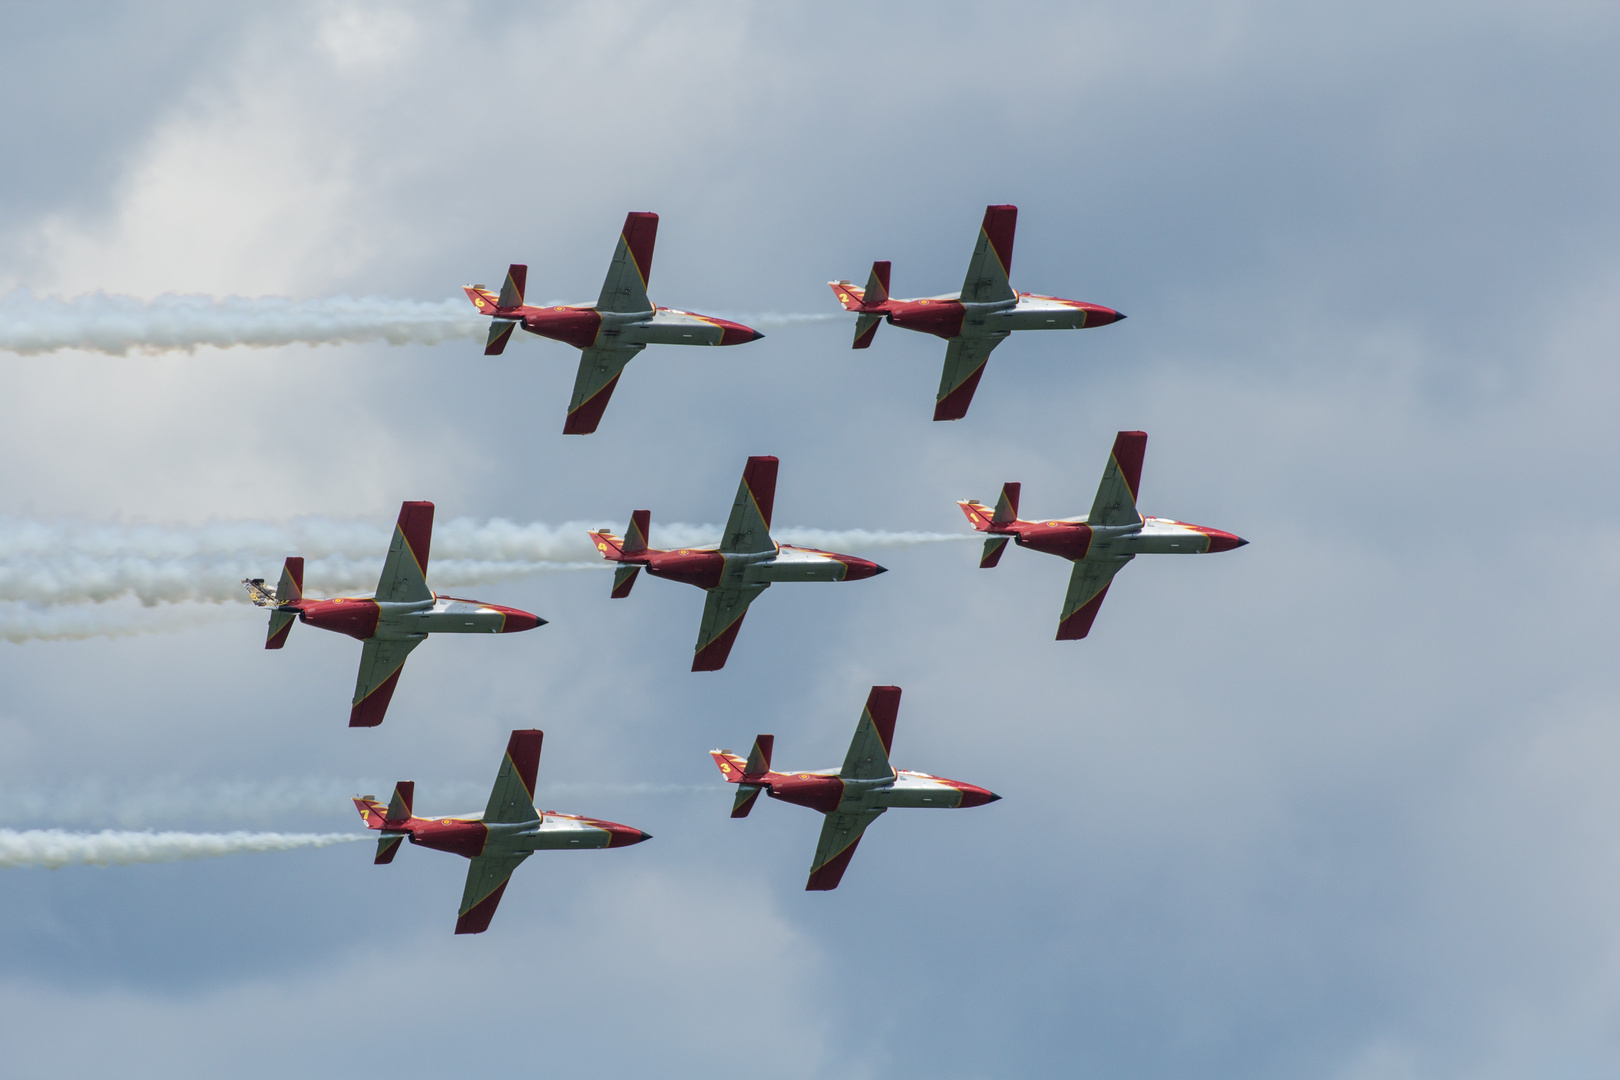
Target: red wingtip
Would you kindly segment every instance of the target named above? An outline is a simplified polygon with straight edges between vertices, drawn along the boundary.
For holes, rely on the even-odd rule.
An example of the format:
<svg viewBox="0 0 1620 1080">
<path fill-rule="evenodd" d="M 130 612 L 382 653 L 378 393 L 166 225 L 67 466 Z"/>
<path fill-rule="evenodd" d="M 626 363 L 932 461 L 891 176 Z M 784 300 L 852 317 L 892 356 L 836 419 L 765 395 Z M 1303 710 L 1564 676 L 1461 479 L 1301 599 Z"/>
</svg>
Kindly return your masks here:
<svg viewBox="0 0 1620 1080">
<path fill-rule="evenodd" d="M 434 512 L 434 503 L 427 501 L 403 502 L 396 526 L 403 534 L 411 552 L 424 574 L 428 568 Z"/>
<path fill-rule="evenodd" d="M 382 723 L 403 668 L 400 667 L 360 702 L 352 706 L 349 727 L 375 727 Z"/>
<path fill-rule="evenodd" d="M 592 434 L 596 429 L 620 377 L 616 375 L 593 396 L 567 415 L 563 433 L 573 435 Z"/>
<path fill-rule="evenodd" d="M 1139 497 L 1139 482 L 1144 459 L 1147 434 L 1141 431 L 1122 431 L 1117 434 L 1112 453 L 1113 458 L 1120 468 L 1121 474 L 1131 492 L 1133 499 Z"/>
<path fill-rule="evenodd" d="M 829 891 L 836 889 L 861 839 L 857 837 L 849 846 L 811 873 L 807 882 L 806 891 Z"/>
<path fill-rule="evenodd" d="M 1055 640 L 1076 640 L 1086 638 L 1108 591 L 1107 585 L 1099 593 L 1061 622 Z"/>
<path fill-rule="evenodd" d="M 976 370 L 943 398 L 938 400 L 933 418 L 936 421 L 958 420 L 965 417 L 984 370 L 982 363 Z"/>
<path fill-rule="evenodd" d="M 538 729 L 522 729 L 511 732 L 506 753 L 532 801 L 536 782 L 538 765 L 542 749 L 543 731 Z"/>
<path fill-rule="evenodd" d="M 886 754 L 891 751 L 893 735 L 902 690 L 896 686 L 875 686 L 871 689 L 865 708 L 883 744 Z"/>
<path fill-rule="evenodd" d="M 758 456 L 748 458 L 743 479 L 754 499 L 767 529 L 771 524 L 779 463 L 779 459 L 773 456 Z"/>
<path fill-rule="evenodd" d="M 987 206 L 982 228 L 994 250 L 1004 272 L 1010 273 L 1017 216 L 1017 206 L 1003 204 Z"/>
<path fill-rule="evenodd" d="M 492 893 L 458 918 L 455 930 L 455 934 L 478 934 L 487 930 L 506 887 L 509 882 L 503 882 Z"/>
<path fill-rule="evenodd" d="M 655 212 L 630 212 L 626 218 L 622 234 L 645 287 L 649 280 L 659 218 Z"/>
<path fill-rule="evenodd" d="M 695 655 L 691 668 L 692 672 L 705 671 L 718 671 L 724 667 L 743 620 L 742 615 Z"/>
</svg>

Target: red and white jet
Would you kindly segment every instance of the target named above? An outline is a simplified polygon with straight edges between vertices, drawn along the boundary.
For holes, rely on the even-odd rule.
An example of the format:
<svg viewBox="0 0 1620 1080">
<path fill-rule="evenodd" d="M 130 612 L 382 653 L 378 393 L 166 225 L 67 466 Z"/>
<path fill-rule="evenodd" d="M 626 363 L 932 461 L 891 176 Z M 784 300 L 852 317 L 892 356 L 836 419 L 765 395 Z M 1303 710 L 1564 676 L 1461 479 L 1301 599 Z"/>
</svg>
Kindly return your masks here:
<svg viewBox="0 0 1620 1080">
<path fill-rule="evenodd" d="M 488 928 L 512 872 L 536 850 L 626 847 L 650 839 L 649 834 L 635 828 L 607 821 L 536 809 L 533 797 L 543 737 L 542 730 L 513 730 L 485 811 L 481 814 L 433 818 L 416 817 L 413 811 L 414 781 L 399 781 L 387 807 L 369 795 L 352 799 L 368 828 L 380 832 L 374 864 L 392 863 L 403 840 L 470 859 L 455 934 L 480 934 Z"/>
<path fill-rule="evenodd" d="M 747 761 L 727 749 L 710 752 L 727 781 L 738 785 L 731 817 L 746 817 L 763 789 L 770 797 L 814 809 L 826 815 L 806 888 L 810 892 L 836 889 L 865 829 L 890 807 L 957 808 L 983 805 L 1002 798 L 985 788 L 920 772 L 893 769 L 889 760 L 901 689 L 894 686 L 874 686 L 870 693 L 842 768 L 802 772 L 776 772 L 770 767 L 774 736 L 759 734 Z"/>
<path fill-rule="evenodd" d="M 602 530 L 588 535 L 606 560 L 617 564 L 611 597 L 627 598 L 641 568 L 656 576 L 691 584 L 708 592 L 691 671 L 714 671 L 723 668 L 749 605 L 774 582 L 858 581 L 887 571 L 868 559 L 775 543 L 769 535 L 779 460 L 775 456 L 749 457 L 722 539 L 717 548 L 666 550 L 648 548 L 650 510 L 634 510 L 624 539 Z"/>
<path fill-rule="evenodd" d="M 530 333 L 566 343 L 583 351 L 564 427 L 564 434 L 594 433 L 625 365 L 648 344 L 705 345 L 735 345 L 760 339 L 765 335 L 740 323 L 654 305 L 646 294 L 659 219 L 655 213 L 631 212 L 627 217 L 597 304 L 576 304 L 543 308 L 524 305 L 527 266 L 514 263 L 498 296 L 483 285 L 463 286 L 468 297 L 482 314 L 493 316 L 484 354 L 500 355 L 517 325 Z"/>
<path fill-rule="evenodd" d="M 272 594 L 260 578 L 242 581 L 255 605 L 271 608 L 266 650 L 283 648 L 294 620 L 354 637 L 364 643 L 349 723 L 350 727 L 371 727 L 381 724 L 408 654 L 431 633 L 512 633 L 534 629 L 546 620 L 520 609 L 438 595 L 428 587 L 425 577 L 429 556 L 434 508 L 432 502 L 404 502 L 374 596 L 308 599 L 303 595 L 304 558 L 287 557 L 277 589 Z"/>
<path fill-rule="evenodd" d="M 1018 209 L 1011 205 L 988 206 L 961 292 L 904 301 L 890 298 L 890 261 L 874 262 L 866 289 L 855 288 L 848 279 L 828 283 L 846 310 L 858 313 L 853 349 L 870 347 L 880 321 L 944 338 L 948 343 L 933 419 L 939 421 L 964 418 L 991 351 L 1013 331 L 1090 328 L 1119 321 L 1126 316 L 1105 306 L 1030 293 L 1016 293 L 1008 283 Z"/>
<path fill-rule="evenodd" d="M 984 545 L 980 568 L 995 567 L 1008 541 L 1073 561 L 1074 565 L 1056 636 L 1058 640 L 1086 638 L 1115 574 L 1137 554 L 1221 552 L 1244 546 L 1249 542 L 1229 532 L 1162 518 L 1142 516 L 1135 504 L 1148 435 L 1140 431 L 1119 432 L 1089 515 L 1045 521 L 1028 521 L 1018 518 L 1020 483 L 1007 483 L 993 511 L 974 499 L 957 503 L 976 530 L 990 534 Z"/>
</svg>

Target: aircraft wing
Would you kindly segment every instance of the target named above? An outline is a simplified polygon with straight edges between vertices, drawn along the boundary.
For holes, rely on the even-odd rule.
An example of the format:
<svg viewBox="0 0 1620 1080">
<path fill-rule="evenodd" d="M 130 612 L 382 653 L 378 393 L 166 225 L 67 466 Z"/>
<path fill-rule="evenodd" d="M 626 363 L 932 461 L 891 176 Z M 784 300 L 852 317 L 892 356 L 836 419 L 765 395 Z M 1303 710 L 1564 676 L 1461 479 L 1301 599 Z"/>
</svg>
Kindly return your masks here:
<svg viewBox="0 0 1620 1080">
<path fill-rule="evenodd" d="M 837 887 L 865 829 L 886 811 L 878 807 L 863 811 L 853 812 L 834 811 L 826 814 L 815 857 L 806 887 L 806 891 L 829 891 Z"/>
<path fill-rule="evenodd" d="M 1075 561 L 1056 638 L 1060 640 L 1080 639 L 1087 635 L 1114 576 L 1134 555 L 1089 557 Z"/>
<path fill-rule="evenodd" d="M 1008 282 L 1016 225 L 1017 207 L 1009 205 L 988 206 L 960 296 L 963 302 L 994 302 L 1014 299 L 1016 294 Z"/>
<path fill-rule="evenodd" d="M 488 928 L 511 874 L 529 856 L 529 851 L 512 854 L 480 856 L 471 858 L 455 934 L 471 934 L 482 933 Z"/>
<path fill-rule="evenodd" d="M 844 779 L 871 779 L 890 778 L 895 775 L 889 756 L 901 693 L 897 686 L 873 687 L 863 711 L 840 773 Z"/>
<path fill-rule="evenodd" d="M 564 434 L 587 434 L 595 432 L 624 367 L 645 346 L 640 344 L 621 344 L 605 347 L 589 347 L 583 350 L 564 428 Z"/>
<path fill-rule="evenodd" d="M 627 217 L 596 307 L 599 312 L 639 312 L 651 310 L 653 306 L 648 298 L 647 287 L 656 238 L 658 215 L 646 212 L 630 212 Z"/>
<path fill-rule="evenodd" d="M 514 823 L 536 821 L 539 816 L 533 802 L 534 788 L 544 732 L 534 729 L 513 731 L 482 819 L 487 823 Z"/>
<path fill-rule="evenodd" d="M 748 459 L 718 550 L 724 553 L 757 553 L 774 551 L 776 546 L 769 534 L 779 462 L 774 456 L 756 456 Z"/>
<path fill-rule="evenodd" d="M 1136 502 L 1145 452 L 1146 434 L 1138 430 L 1118 433 L 1087 520 L 1092 525 L 1116 526 L 1137 524 L 1142 521 Z"/>
<path fill-rule="evenodd" d="M 402 506 L 375 596 L 379 602 L 418 602 L 432 599 L 433 594 L 426 584 L 425 573 L 428 566 L 434 511 L 432 502 L 405 502 Z"/>
<path fill-rule="evenodd" d="M 996 335 L 980 337 L 959 337 L 951 340 L 948 345 L 933 419 L 937 421 L 961 419 L 965 416 L 990 353 L 1008 335 L 1004 332 Z"/>
<path fill-rule="evenodd" d="M 352 727 L 374 727 L 382 722 L 407 656 L 427 635 L 418 638 L 405 640 L 369 640 L 364 643 L 349 724 Z"/>
<path fill-rule="evenodd" d="M 708 590 L 692 667 L 692 671 L 711 671 L 723 668 L 748 607 L 769 585 L 765 583 L 751 583 L 734 586 L 721 586 Z"/>
</svg>

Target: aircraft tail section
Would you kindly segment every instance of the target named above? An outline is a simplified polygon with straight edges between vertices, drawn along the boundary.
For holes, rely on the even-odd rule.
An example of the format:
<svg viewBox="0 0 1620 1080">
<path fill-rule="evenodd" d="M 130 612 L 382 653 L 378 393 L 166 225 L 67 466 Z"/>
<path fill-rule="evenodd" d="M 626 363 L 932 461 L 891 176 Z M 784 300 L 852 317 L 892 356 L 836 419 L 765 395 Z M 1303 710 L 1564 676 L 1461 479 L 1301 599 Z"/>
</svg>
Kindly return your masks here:
<svg viewBox="0 0 1620 1080">
<path fill-rule="evenodd" d="M 990 522 L 993 526 L 1008 526 L 1017 520 L 1021 488 L 1021 484 L 1017 482 L 1007 482 L 1003 487 Z"/>
<path fill-rule="evenodd" d="M 862 296 L 862 308 L 870 308 L 885 303 L 889 298 L 889 288 L 891 263 L 887 260 L 874 262 L 870 272 L 868 283 Z"/>
<path fill-rule="evenodd" d="M 511 264 L 498 299 L 500 309 L 509 310 L 523 306 L 527 268 L 526 264 Z"/>
<path fill-rule="evenodd" d="M 623 554 L 629 556 L 645 554 L 648 549 L 648 535 L 650 527 L 650 510 L 641 509 L 633 512 L 621 549 Z"/>
<path fill-rule="evenodd" d="M 827 283 L 845 310 L 858 312 L 862 309 L 864 302 L 864 291 L 846 279 Z"/>
<path fill-rule="evenodd" d="M 304 559 L 297 556 L 287 557 L 273 600 L 276 605 L 284 605 L 302 599 L 303 589 Z M 297 612 L 293 610 L 282 610 L 278 608 L 271 610 L 265 649 L 280 649 L 286 644 L 292 626 L 297 619 Z"/>
<path fill-rule="evenodd" d="M 881 316 L 876 314 L 863 313 L 858 316 L 852 349 L 864 349 L 870 347 L 874 339 L 878 327 L 883 320 Z"/>
<path fill-rule="evenodd" d="M 617 563 L 611 597 L 624 598 L 629 595 L 639 574 L 640 564 L 630 561 L 648 553 L 647 538 L 650 526 L 650 510 L 636 510 L 633 514 L 625 535 L 621 538 L 604 530 L 589 533 L 594 545 L 606 560 Z"/>
<path fill-rule="evenodd" d="M 774 735 L 762 734 L 757 737 L 749 756 L 746 760 L 729 751 L 715 750 L 711 754 L 728 782 L 738 784 L 731 817 L 740 818 L 747 817 L 765 786 L 762 782 L 769 775 Z"/>
<path fill-rule="evenodd" d="M 1136 504 L 1147 435 L 1140 431 L 1123 431 L 1118 433 L 1104 474 L 1087 521 L 1094 526 L 1114 526 L 1139 524 L 1142 519 Z"/>
</svg>

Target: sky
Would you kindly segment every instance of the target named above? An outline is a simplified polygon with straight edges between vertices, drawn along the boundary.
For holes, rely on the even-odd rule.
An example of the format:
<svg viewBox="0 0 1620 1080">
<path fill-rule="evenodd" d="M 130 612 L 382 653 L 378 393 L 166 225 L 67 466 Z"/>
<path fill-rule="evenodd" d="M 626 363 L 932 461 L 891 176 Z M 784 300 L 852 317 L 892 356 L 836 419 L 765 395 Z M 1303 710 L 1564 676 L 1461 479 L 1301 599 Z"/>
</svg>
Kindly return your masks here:
<svg viewBox="0 0 1620 1080">
<path fill-rule="evenodd" d="M 778 525 L 968 534 L 955 502 L 1021 481 L 1026 517 L 1085 513 L 1116 430 L 1148 431 L 1141 509 L 1242 534 L 1250 546 L 1210 558 L 1139 558 L 1118 577 L 1088 640 L 1052 641 L 1068 567 L 1017 548 L 983 572 L 972 539 L 869 551 L 892 572 L 843 586 L 778 586 L 752 609 L 724 672 L 687 671 L 702 601 L 693 589 L 646 578 L 621 602 L 600 570 L 540 572 L 477 585 L 476 597 L 541 613 L 547 627 L 490 641 L 441 636 L 413 654 L 382 728 L 344 727 L 359 646 L 300 626 L 281 653 L 263 652 L 264 614 L 243 604 L 122 604 L 149 633 L 0 643 L 0 829 L 361 832 L 347 797 L 415 779 L 419 812 L 478 810 L 511 728 L 542 727 L 541 803 L 646 829 L 653 841 L 614 852 L 541 853 L 517 871 L 488 934 L 453 936 L 462 861 L 420 848 L 376 868 L 364 843 L 147 865 L 0 871 L 0 1075 L 351 1076 L 445 1077 L 517 1069 L 559 1076 L 1454 1078 L 1613 1076 L 1620 1066 L 1620 758 L 1612 610 L 1620 596 L 1616 342 L 1620 329 L 1620 14 L 1601 4 L 328 4 L 0 5 L 0 297 L 383 297 L 437 303 L 526 261 L 531 299 L 594 299 L 626 210 L 662 215 L 649 292 L 658 303 L 726 316 L 836 313 L 826 282 L 889 258 L 899 297 L 958 289 L 985 205 L 1019 206 L 1013 286 L 1113 306 L 1130 318 L 1099 330 L 1017 336 L 996 351 L 965 421 L 929 421 L 944 343 L 886 326 L 858 353 L 846 318 L 786 324 L 731 350 L 649 348 L 630 365 L 595 436 L 560 435 L 577 354 L 532 336 L 487 359 L 474 341 L 0 356 L 0 523 L 186 530 L 328 518 L 385 534 L 402 499 L 433 499 L 441 521 L 620 522 L 643 506 L 660 525 L 722 521 L 747 455 L 779 455 Z M 774 732 L 779 768 L 836 767 L 872 684 L 903 686 L 893 761 L 1001 793 L 975 810 L 889 813 L 870 830 L 838 891 L 802 891 L 820 822 L 810 810 L 770 801 L 739 822 L 707 752 Z"/>
</svg>

